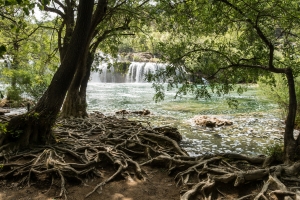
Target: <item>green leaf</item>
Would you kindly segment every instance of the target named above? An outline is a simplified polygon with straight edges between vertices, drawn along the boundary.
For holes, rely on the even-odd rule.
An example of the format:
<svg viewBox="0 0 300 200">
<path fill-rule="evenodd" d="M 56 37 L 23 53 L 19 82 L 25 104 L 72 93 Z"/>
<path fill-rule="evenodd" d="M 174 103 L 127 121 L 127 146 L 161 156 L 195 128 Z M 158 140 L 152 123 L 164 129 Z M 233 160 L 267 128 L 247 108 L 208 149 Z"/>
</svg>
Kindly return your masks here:
<svg viewBox="0 0 300 200">
<path fill-rule="evenodd" d="M 42 0 L 42 4 L 44 5 L 48 5 L 50 2 L 50 0 Z"/>
<path fill-rule="evenodd" d="M 4 45 L 0 45 L 0 57 L 4 57 L 3 56 L 7 50 L 5 46 Z"/>
<path fill-rule="evenodd" d="M 27 16 L 28 15 L 30 14 L 29 11 L 28 7 L 24 7 L 23 10 Z"/>
</svg>

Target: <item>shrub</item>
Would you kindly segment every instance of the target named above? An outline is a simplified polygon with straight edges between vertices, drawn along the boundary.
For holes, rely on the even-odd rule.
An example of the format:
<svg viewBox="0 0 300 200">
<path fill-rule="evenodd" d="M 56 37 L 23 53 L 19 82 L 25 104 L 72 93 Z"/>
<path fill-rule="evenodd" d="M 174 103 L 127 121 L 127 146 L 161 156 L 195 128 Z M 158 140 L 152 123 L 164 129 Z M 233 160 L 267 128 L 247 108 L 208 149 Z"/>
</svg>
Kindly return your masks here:
<svg viewBox="0 0 300 200">
<path fill-rule="evenodd" d="M 267 98 L 273 101 L 278 104 L 281 109 L 281 113 L 283 118 L 287 115 L 288 110 L 289 98 L 287 83 L 286 78 L 283 76 L 277 74 L 273 77 L 266 79 L 267 78 L 262 79 L 258 82 L 260 87 L 259 88 L 262 94 Z M 300 129 L 300 100 L 299 102 L 300 96 L 300 77 L 295 79 L 296 95 L 298 100 L 297 104 L 297 111 L 295 123 L 295 127 L 296 129 Z"/>
<path fill-rule="evenodd" d="M 277 143 L 267 147 L 266 153 L 267 155 L 272 157 L 276 160 L 279 161 L 283 161 L 284 155 L 284 148 L 283 144 L 277 144 Z"/>
<path fill-rule="evenodd" d="M 7 100 L 17 101 L 17 102 L 21 100 L 21 90 L 19 88 L 13 87 L 8 87 L 7 90 Z"/>
</svg>

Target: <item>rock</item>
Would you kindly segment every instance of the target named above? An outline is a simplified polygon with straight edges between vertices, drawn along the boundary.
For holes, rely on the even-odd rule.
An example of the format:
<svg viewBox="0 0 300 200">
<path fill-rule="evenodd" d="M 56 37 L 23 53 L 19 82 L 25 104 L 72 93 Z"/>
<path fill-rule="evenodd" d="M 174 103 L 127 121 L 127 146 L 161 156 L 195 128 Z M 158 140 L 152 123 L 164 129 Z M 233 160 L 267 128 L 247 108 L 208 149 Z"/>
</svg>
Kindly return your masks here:
<svg viewBox="0 0 300 200">
<path fill-rule="evenodd" d="M 149 115 L 150 113 L 150 111 L 145 109 L 141 111 L 132 111 L 133 114 L 144 115 Z"/>
<path fill-rule="evenodd" d="M 127 114 L 134 113 L 132 114 L 145 115 L 149 115 L 151 112 L 149 110 L 143 109 L 145 110 L 137 111 L 130 111 L 132 112 L 125 110 L 121 110 L 114 113 L 117 114 L 123 114 L 121 115 Z"/>
<path fill-rule="evenodd" d="M 205 126 L 208 127 L 215 127 L 216 126 L 216 122 L 215 121 L 207 120 L 205 122 Z"/>
<path fill-rule="evenodd" d="M 0 115 L 5 115 L 5 113 L 9 113 L 11 111 L 8 110 L 0 109 Z"/>
<path fill-rule="evenodd" d="M 9 103 L 7 99 L 2 99 L 0 102 L 0 107 L 9 107 L 8 104 L 9 106 L 8 102 Z"/>
<path fill-rule="evenodd" d="M 197 125 L 209 127 L 223 126 L 232 125 L 233 123 L 234 122 L 224 119 L 220 119 L 215 117 L 201 116 L 196 116 L 191 120 Z"/>
<path fill-rule="evenodd" d="M 125 110 L 121 110 L 114 113 L 116 114 L 120 114 L 124 115 L 125 114 L 129 114 L 129 111 Z"/>
</svg>

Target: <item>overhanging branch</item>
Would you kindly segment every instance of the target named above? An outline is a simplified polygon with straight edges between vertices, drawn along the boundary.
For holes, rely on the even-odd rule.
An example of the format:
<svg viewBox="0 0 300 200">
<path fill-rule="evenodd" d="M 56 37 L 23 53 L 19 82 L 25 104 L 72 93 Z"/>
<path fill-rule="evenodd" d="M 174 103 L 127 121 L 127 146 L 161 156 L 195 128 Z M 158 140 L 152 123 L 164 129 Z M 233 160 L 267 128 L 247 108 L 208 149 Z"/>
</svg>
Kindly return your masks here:
<svg viewBox="0 0 300 200">
<path fill-rule="evenodd" d="M 241 15 L 246 18 L 246 22 L 250 24 L 256 31 L 257 34 L 262 40 L 269 49 L 269 68 L 274 68 L 273 62 L 274 58 L 274 46 L 271 41 L 268 40 L 268 39 L 259 26 L 258 21 L 259 23 L 259 12 L 256 18 L 256 21 L 254 22 L 240 9 L 239 8 L 228 1 L 226 0 L 218 0 L 218 1 L 223 3 L 229 7 L 234 9 L 235 10 Z"/>
</svg>

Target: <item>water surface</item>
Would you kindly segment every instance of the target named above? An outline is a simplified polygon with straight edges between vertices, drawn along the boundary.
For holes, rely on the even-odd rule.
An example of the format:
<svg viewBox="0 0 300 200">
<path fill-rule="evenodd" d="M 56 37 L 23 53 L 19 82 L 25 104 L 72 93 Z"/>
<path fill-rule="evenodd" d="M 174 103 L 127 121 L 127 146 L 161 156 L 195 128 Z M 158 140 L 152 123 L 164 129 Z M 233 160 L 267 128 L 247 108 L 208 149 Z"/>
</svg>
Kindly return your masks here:
<svg viewBox="0 0 300 200">
<path fill-rule="evenodd" d="M 276 143 L 281 143 L 283 139 L 284 122 L 279 117 L 277 106 L 258 95 L 257 87 L 250 87 L 246 93 L 239 95 L 234 93 L 230 95 L 238 99 L 240 106 L 236 109 L 230 108 L 226 101 L 226 97 L 219 97 L 215 95 L 210 99 L 202 99 L 196 100 L 191 94 L 180 99 L 174 99 L 176 90 L 166 91 L 166 96 L 164 101 L 157 103 L 153 101 L 154 90 L 149 83 L 108 83 L 90 82 L 88 86 L 87 98 L 89 111 L 99 111 L 107 115 L 113 115 L 116 111 L 124 109 L 130 111 L 134 111 L 146 109 L 150 110 L 152 114 L 149 116 L 138 117 L 134 115 L 125 116 L 131 119 L 137 119 L 151 122 L 152 126 L 158 126 L 167 125 L 177 127 L 183 136 L 182 146 L 188 151 L 190 155 L 197 155 L 210 153 L 233 152 L 254 155 L 265 153 L 266 147 Z M 202 115 L 215 116 L 233 121 L 233 125 L 224 127 L 208 128 L 194 125 L 191 119 L 196 115 Z"/>
</svg>

